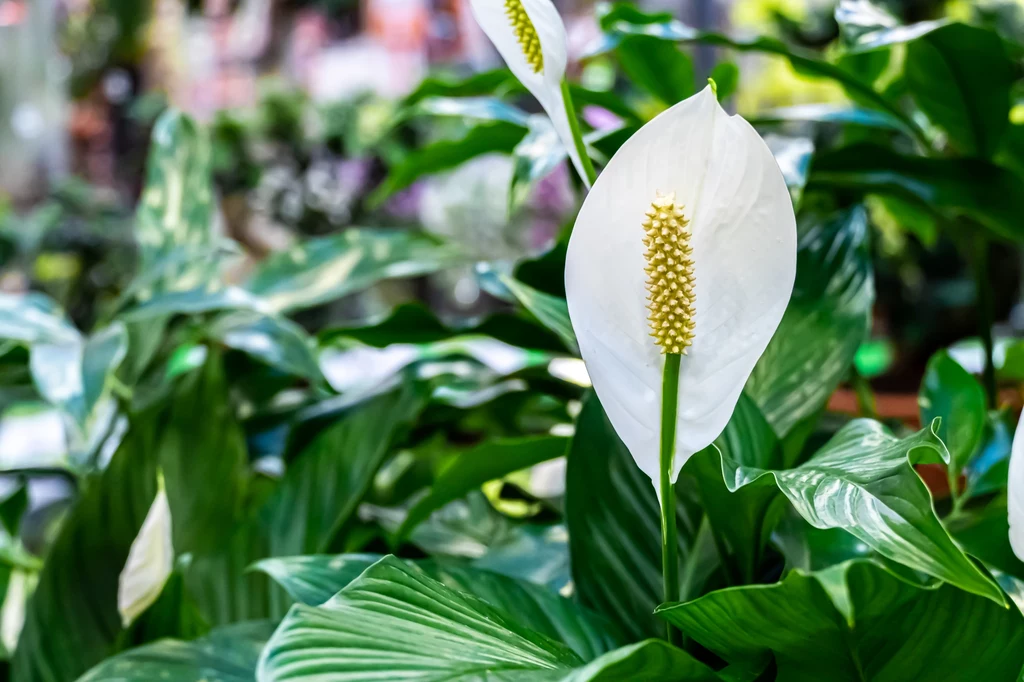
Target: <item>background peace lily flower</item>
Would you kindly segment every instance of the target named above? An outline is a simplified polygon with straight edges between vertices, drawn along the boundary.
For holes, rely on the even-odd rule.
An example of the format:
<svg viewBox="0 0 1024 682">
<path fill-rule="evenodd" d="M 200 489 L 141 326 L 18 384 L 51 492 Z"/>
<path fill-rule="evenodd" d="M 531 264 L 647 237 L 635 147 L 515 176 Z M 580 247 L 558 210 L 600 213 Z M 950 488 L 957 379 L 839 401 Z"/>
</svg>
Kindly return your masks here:
<svg viewBox="0 0 1024 682">
<path fill-rule="evenodd" d="M 1024 415 L 1018 423 L 1012 445 L 1008 477 L 1008 504 L 1009 538 L 1012 549 L 1018 558 L 1024 561 Z"/>
<path fill-rule="evenodd" d="M 550 0 L 471 0 L 472 11 L 479 25 L 494 44 L 511 71 L 536 98 L 547 113 L 580 176 L 589 189 L 593 181 L 594 171 L 582 145 L 575 116 L 564 80 L 567 61 L 567 38 L 564 25 L 556 9 Z"/>
<path fill-rule="evenodd" d="M 133 622 L 151 605 L 156 601 L 173 570 L 174 554 L 172 543 L 172 531 L 171 512 L 165 490 L 162 483 L 139 532 L 131 546 L 126 563 L 119 577 L 118 608 L 125 628 Z"/>
<path fill-rule="evenodd" d="M 784 178 L 769 149 L 748 122 L 738 116 L 729 116 L 720 106 L 711 86 L 659 115 L 630 138 L 612 158 L 584 202 L 569 243 L 565 271 L 569 313 L 589 375 L 609 419 L 641 469 L 658 485 L 663 393 L 666 363 L 679 363 L 674 445 L 669 476 L 673 483 L 687 458 L 709 445 L 724 429 L 754 366 L 781 321 L 793 289 L 796 267 L 796 221 Z"/>
</svg>

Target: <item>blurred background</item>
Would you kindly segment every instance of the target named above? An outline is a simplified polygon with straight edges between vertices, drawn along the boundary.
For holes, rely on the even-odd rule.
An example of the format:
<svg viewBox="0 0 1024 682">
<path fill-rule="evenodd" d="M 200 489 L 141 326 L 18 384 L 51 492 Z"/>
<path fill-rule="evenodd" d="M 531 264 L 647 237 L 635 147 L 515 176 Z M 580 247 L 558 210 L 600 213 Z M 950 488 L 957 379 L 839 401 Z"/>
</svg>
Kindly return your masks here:
<svg viewBox="0 0 1024 682">
<path fill-rule="evenodd" d="M 502 62 L 475 23 L 464 0 L 0 0 L 0 291 L 40 290 L 59 302 L 79 329 L 91 329 L 103 309 L 121 297 L 135 271 L 134 223 L 154 121 L 170 106 L 209 126 L 216 188 L 215 230 L 242 247 L 227 276 L 238 281 L 269 255 L 312 237 L 342 233 L 354 226 L 388 226 L 431 232 L 453 242 L 480 261 L 512 263 L 547 251 L 574 217 L 582 193 L 564 163 L 509 199 L 514 160 L 504 153 L 479 154 L 458 169 L 419 173 L 396 189 L 388 175 L 429 142 L 458 136 L 470 126 L 456 117 L 394 118 L 435 83 L 500 68 Z M 930 354 L 960 341 L 958 360 L 973 371 L 981 371 L 973 282 L 959 249 L 923 214 L 893 200 L 866 198 L 873 231 L 871 246 L 878 292 L 870 340 L 858 350 L 857 366 L 897 417 L 916 418 L 916 390 Z M 668 12 L 692 26 L 735 35 L 773 36 L 798 49 L 827 54 L 839 33 L 832 0 L 659 0 L 641 3 L 643 10 Z M 766 112 L 797 105 L 848 102 L 848 95 L 832 81 L 803 77 L 786 61 L 743 51 L 725 56 L 711 44 L 685 47 L 696 83 L 713 74 L 734 92 L 727 106 L 754 119 Z M 409 282 L 390 283 L 304 311 L 297 319 L 308 331 L 383 314 L 405 300 L 424 300 L 445 321 L 473 318 L 508 305 L 487 294 L 486 280 L 468 266 Z M 599 35 L 600 5 L 570 0 L 556 2 L 568 25 L 572 77 L 593 93 L 616 92 L 647 119 L 666 105 L 649 95 L 626 91 L 608 54 L 582 59 Z M 892 0 L 876 4 L 904 23 L 946 17 L 992 27 L 1014 41 L 1024 34 L 1024 4 L 1019 0 Z M 1020 291 L 1021 258 L 1016 249 L 996 249 L 989 264 L 998 337 L 1009 338 L 1024 324 L 1024 312 L 1013 308 Z M 793 124 L 777 139 L 780 162 L 804 173 L 820 130 Z M 616 127 L 618 116 L 596 103 L 581 111 L 588 125 L 597 131 Z M 531 114 L 540 110 L 525 93 L 515 103 Z M 1010 120 L 1024 119 L 1024 106 L 1016 106 Z M 853 398 L 839 392 L 837 406 Z"/>
</svg>

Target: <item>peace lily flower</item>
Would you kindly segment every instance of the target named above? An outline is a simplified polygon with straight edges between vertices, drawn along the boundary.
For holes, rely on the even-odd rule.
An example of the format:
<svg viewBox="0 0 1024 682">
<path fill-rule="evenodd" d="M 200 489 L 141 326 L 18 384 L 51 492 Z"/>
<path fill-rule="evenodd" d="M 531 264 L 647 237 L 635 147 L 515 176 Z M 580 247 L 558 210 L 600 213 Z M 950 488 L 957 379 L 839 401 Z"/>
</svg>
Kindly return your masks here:
<svg viewBox="0 0 1024 682">
<path fill-rule="evenodd" d="M 651 120 L 625 143 L 602 172 L 580 211 L 568 247 L 565 272 L 569 313 L 590 378 L 611 423 L 641 469 L 666 493 L 662 467 L 668 471 L 668 491 L 686 460 L 716 439 L 728 422 L 751 371 L 779 325 L 791 295 L 796 271 L 796 221 L 784 178 L 768 147 L 745 119 L 726 114 L 710 86 Z"/>
<path fill-rule="evenodd" d="M 472 11 L 481 28 L 494 44 L 511 71 L 536 98 L 547 113 L 573 164 L 588 188 L 593 183 L 594 171 L 583 145 L 565 79 L 568 49 L 565 27 L 551 0 L 471 0 Z"/>
<path fill-rule="evenodd" d="M 172 543 L 172 524 L 169 503 L 161 477 L 159 489 L 140 530 L 131 546 L 126 563 L 119 577 L 118 608 L 124 628 L 128 626 L 156 601 L 173 570 L 174 554 Z"/>
</svg>

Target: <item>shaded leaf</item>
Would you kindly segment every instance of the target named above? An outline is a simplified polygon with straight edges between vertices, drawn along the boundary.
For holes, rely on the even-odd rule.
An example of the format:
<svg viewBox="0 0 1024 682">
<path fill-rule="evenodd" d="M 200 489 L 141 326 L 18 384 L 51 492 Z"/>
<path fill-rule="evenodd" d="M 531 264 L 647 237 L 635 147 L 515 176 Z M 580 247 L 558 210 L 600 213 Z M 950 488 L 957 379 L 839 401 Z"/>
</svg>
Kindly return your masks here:
<svg viewBox="0 0 1024 682">
<path fill-rule="evenodd" d="M 929 360 L 919 396 L 922 424 L 932 423 L 935 418 L 941 418 L 937 434 L 947 446 L 950 454 L 950 479 L 956 480 L 960 472 L 980 445 L 986 421 L 986 401 L 984 391 L 978 381 L 944 351 L 940 351 Z"/>
</svg>

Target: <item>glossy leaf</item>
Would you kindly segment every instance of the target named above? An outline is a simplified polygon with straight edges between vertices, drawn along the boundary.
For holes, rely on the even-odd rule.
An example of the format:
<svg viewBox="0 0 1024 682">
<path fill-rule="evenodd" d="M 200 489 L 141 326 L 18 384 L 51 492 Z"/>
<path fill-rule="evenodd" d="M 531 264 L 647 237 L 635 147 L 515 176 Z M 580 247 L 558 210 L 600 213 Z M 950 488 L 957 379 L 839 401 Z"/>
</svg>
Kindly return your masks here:
<svg viewBox="0 0 1024 682">
<path fill-rule="evenodd" d="M 979 159 L 930 158 L 900 155 L 884 147 L 865 144 L 857 144 L 817 155 L 814 161 L 809 186 L 813 188 L 834 190 L 838 189 L 894 196 L 912 201 L 928 209 L 950 217 L 961 215 L 970 217 L 989 229 L 997 237 L 1012 240 L 1024 238 L 1019 216 L 1024 212 L 1024 181 L 1011 171 Z"/>
<path fill-rule="evenodd" d="M 431 273 L 459 262 L 460 258 L 455 249 L 417 231 L 349 228 L 340 234 L 309 240 L 287 251 L 276 253 L 266 259 L 245 284 L 246 291 L 265 301 L 273 312 L 286 312 L 321 304 L 364 289 L 386 279 L 418 276 Z"/>
<path fill-rule="evenodd" d="M 788 61 L 796 71 L 802 74 L 834 80 L 871 106 L 888 113 L 902 121 L 909 130 L 918 131 L 917 127 L 899 108 L 851 73 L 829 62 L 790 46 L 775 38 L 764 36 L 749 38 L 735 38 L 717 32 L 695 29 L 665 15 L 644 15 L 631 5 L 620 3 L 603 19 L 606 27 L 604 39 L 590 49 L 590 55 L 611 51 L 625 36 L 647 36 L 667 41 L 686 43 L 698 42 L 721 46 L 743 52 L 755 52 L 778 56 Z"/>
<path fill-rule="evenodd" d="M 915 472 L 910 463 L 949 460 L 945 447 L 932 430 L 927 428 L 907 438 L 895 438 L 878 422 L 860 418 L 846 425 L 806 463 L 792 469 L 768 470 L 737 465 L 723 458 L 723 471 L 727 485 L 732 491 L 747 485 L 776 484 L 804 519 L 817 528 L 840 528 L 855 536 L 883 556 L 917 571 L 921 571 L 1002 604 L 1002 593 L 956 546 L 935 515 L 927 488 Z"/>
<path fill-rule="evenodd" d="M 785 436 L 801 421 L 819 411 L 848 371 L 859 345 L 867 335 L 874 295 L 866 212 L 859 206 L 822 221 L 811 215 L 799 224 L 797 272 L 793 295 L 779 328 L 755 367 L 745 390 L 760 408 L 765 418 L 780 437 Z"/>
<path fill-rule="evenodd" d="M 370 196 L 370 205 L 379 205 L 390 196 L 410 185 L 423 176 L 451 169 L 475 157 L 491 152 L 511 153 L 525 135 L 526 129 L 519 125 L 502 122 L 494 122 L 473 127 L 462 138 L 435 142 L 412 152 L 397 166 L 392 168 L 387 178 Z"/>
<path fill-rule="evenodd" d="M 984 391 L 978 381 L 944 351 L 940 351 L 930 359 L 921 388 L 919 399 L 922 424 L 931 423 L 936 418 L 941 418 L 937 434 L 947 446 L 950 454 L 951 480 L 956 480 L 960 472 L 981 444 L 986 421 L 986 401 Z"/>
<path fill-rule="evenodd" d="M 214 207 L 211 167 L 211 146 L 194 122 L 180 112 L 169 110 L 159 118 L 154 126 L 147 168 L 146 186 L 142 194 L 136 215 L 135 232 L 141 251 L 140 271 L 146 273 L 171 252 L 183 245 L 210 244 L 213 240 L 212 226 Z M 158 291 L 190 289 L 206 282 L 214 264 L 201 260 L 184 260 L 169 269 L 159 284 L 152 287 Z"/>
<path fill-rule="evenodd" d="M 460 454 L 433 482 L 428 493 L 413 505 L 397 534 L 397 538 L 403 538 L 419 523 L 425 519 L 434 511 L 490 481 L 554 458 L 564 455 L 568 439 L 555 436 L 539 436 L 500 440 L 491 440 Z"/>
<path fill-rule="evenodd" d="M 845 46 L 852 51 L 869 51 L 912 41 L 945 25 L 945 21 L 931 21 L 919 22 L 906 26 L 901 24 L 899 20 L 877 3 L 866 0 L 841 0 L 834 14 Z"/>
<path fill-rule="evenodd" d="M 216 629 L 206 636 L 194 641 L 163 640 L 126 651 L 103 662 L 78 679 L 78 682 L 151 682 L 158 679 L 167 682 L 252 682 L 261 649 L 274 630 L 270 622 L 244 622 Z"/>
<path fill-rule="evenodd" d="M 547 588 L 517 580 L 450 560 L 423 560 L 407 564 L 451 589 L 471 594 L 513 617 L 517 622 L 550 638 L 566 644 L 585 660 L 590 660 L 621 644 L 621 637 L 610 623 Z M 298 602 L 312 606 L 318 606 L 325 603 L 383 557 L 379 555 L 358 554 L 336 556 L 318 555 L 267 559 L 254 567 L 269 574 Z"/>
<path fill-rule="evenodd" d="M 500 276 L 500 281 L 509 291 L 515 299 L 543 325 L 558 335 L 567 348 L 574 353 L 578 353 L 578 347 L 569 317 L 567 305 L 564 299 L 538 290 L 511 277 L 505 276 Z"/>
<path fill-rule="evenodd" d="M 809 682 L 813 680 L 896 682 L 912 679 L 949 682 L 967 679 L 1015 680 L 1024 662 L 1024 629 L 1020 614 L 948 585 L 927 590 L 908 583 L 869 561 L 854 561 L 812 574 L 792 572 L 781 582 L 771 585 L 752 585 L 716 591 L 688 604 L 662 605 L 659 614 L 728 662 L 745 661 L 773 654 L 780 679 Z"/>
<path fill-rule="evenodd" d="M 296 604 L 271 639 L 260 660 L 257 677 L 260 682 L 278 682 L 342 677 L 354 680 L 379 679 L 381 675 L 438 682 L 489 679 L 513 679 L 523 682 L 576 682 L 619 679 L 616 675 L 627 673 L 639 679 L 693 681 L 715 680 L 714 673 L 682 651 L 660 643 L 645 643 L 607 654 L 588 665 L 568 647 L 528 628 L 478 597 L 450 589 L 392 556 L 377 562 L 320 608 Z"/>
<path fill-rule="evenodd" d="M 214 321 L 208 328 L 209 335 L 228 347 L 245 353 L 284 373 L 317 382 L 323 380 L 315 352 L 315 343 L 300 326 L 283 317 L 273 316 L 264 316 L 247 312 L 227 313 Z"/>
<path fill-rule="evenodd" d="M 392 442 L 414 419 L 423 405 L 422 398 L 410 387 L 393 390 L 356 407 L 321 433 L 290 463 L 284 479 L 264 505 L 259 516 L 269 535 L 272 556 L 327 552 L 334 538 L 349 520 L 367 492 L 378 469 L 390 451 Z"/>
<path fill-rule="evenodd" d="M 592 393 L 586 400 L 577 421 L 576 432 L 569 450 L 565 500 L 574 583 L 583 603 L 619 623 L 635 639 L 663 634 L 663 627 L 652 614 L 662 595 L 660 515 L 658 500 L 650 480 L 637 466 L 609 423 L 597 398 Z M 697 595 L 710 572 L 717 566 L 717 555 L 708 533 L 699 534 L 700 516 L 686 501 L 692 499 L 692 486 L 684 475 L 677 484 L 681 593 L 684 599 Z"/>
<path fill-rule="evenodd" d="M 949 135 L 949 144 L 962 154 L 970 156 L 991 157 L 1000 146 L 1001 138 L 1009 123 L 1011 85 L 1015 79 L 1013 63 L 1008 56 L 999 35 L 991 30 L 954 23 L 933 30 L 909 43 L 904 69 L 908 89 L 922 111 Z"/>
<path fill-rule="evenodd" d="M 59 343 L 37 343 L 31 347 L 30 367 L 36 388 L 43 397 L 70 416 L 80 431 L 84 435 L 100 401 L 108 394 L 112 374 L 125 358 L 128 348 L 128 334 L 123 324 L 116 322 L 87 338 L 81 338 Z"/>
</svg>

